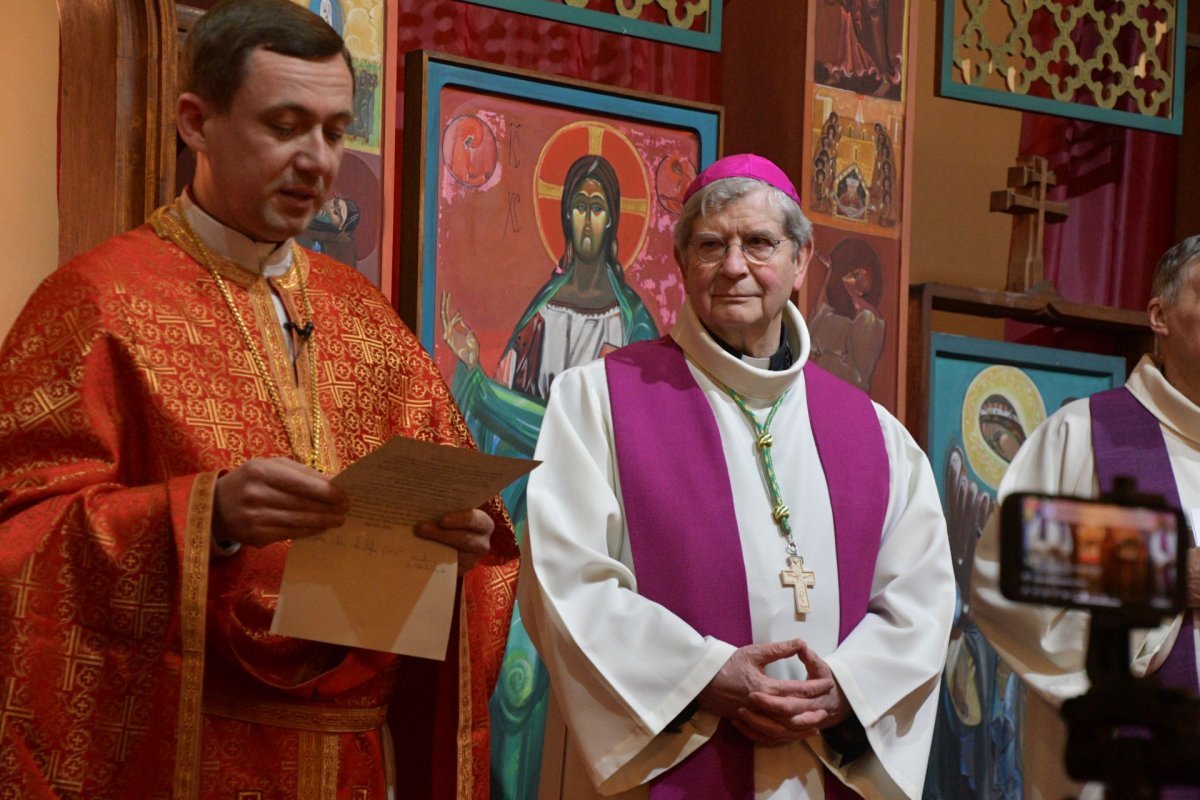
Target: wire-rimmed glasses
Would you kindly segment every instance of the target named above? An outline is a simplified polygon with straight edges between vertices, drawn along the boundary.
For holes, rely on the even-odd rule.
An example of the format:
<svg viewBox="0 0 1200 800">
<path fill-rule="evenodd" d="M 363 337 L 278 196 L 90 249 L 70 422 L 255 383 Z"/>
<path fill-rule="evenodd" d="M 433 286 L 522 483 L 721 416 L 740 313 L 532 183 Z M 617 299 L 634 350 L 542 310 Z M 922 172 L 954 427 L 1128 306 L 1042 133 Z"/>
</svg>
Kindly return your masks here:
<svg viewBox="0 0 1200 800">
<path fill-rule="evenodd" d="M 770 260 L 777 251 L 779 245 L 787 239 L 774 239 L 764 236 L 751 236 L 740 242 L 733 241 L 727 242 L 714 238 L 693 240 L 690 244 L 701 262 L 709 264 L 720 262 L 724 259 L 730 247 L 738 247 L 747 261 L 761 264 Z"/>
</svg>

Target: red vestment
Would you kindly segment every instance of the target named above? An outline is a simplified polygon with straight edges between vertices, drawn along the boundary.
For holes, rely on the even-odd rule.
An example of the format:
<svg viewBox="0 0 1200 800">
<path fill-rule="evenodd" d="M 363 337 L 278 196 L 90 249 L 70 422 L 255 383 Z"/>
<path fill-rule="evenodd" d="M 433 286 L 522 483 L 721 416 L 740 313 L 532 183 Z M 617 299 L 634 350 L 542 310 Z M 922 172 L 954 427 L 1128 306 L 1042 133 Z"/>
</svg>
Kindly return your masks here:
<svg viewBox="0 0 1200 800">
<path fill-rule="evenodd" d="M 179 798 L 383 798 L 387 750 L 397 753 L 397 796 L 485 798 L 488 790 L 487 701 L 498 672 L 511 611 L 517 556 L 511 525 L 497 498 L 487 508 L 497 523 L 490 554 L 463 580 L 455 635 L 444 664 L 273 635 L 268 632 L 288 542 L 213 557 L 208 540 L 216 475 L 254 456 L 292 456 L 284 422 L 246 351 L 230 311 L 207 269 L 167 235 L 160 220 L 116 238 L 61 267 L 37 290 L 0 349 L 0 797 Z M 310 252 L 274 283 L 293 321 L 299 319 L 298 272 L 305 268 L 315 327 L 323 467 L 334 473 L 396 434 L 473 448 L 469 433 L 431 360 L 374 287 L 352 269 Z M 289 359 L 266 280 L 223 261 L 219 268 L 276 384 L 295 441 L 309 442 L 308 358 Z M 395 747 L 381 731 L 386 715 Z"/>
</svg>

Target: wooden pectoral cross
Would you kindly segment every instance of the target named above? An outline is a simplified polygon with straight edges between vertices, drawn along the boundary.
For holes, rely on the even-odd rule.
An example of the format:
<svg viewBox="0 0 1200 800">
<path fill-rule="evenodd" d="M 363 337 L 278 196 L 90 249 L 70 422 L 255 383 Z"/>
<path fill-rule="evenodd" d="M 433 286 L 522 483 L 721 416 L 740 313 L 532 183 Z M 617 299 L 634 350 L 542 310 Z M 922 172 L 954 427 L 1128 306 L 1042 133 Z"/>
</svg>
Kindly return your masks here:
<svg viewBox="0 0 1200 800">
<path fill-rule="evenodd" d="M 803 557 L 797 556 L 791 556 L 787 559 L 788 567 L 780 573 L 783 586 L 791 586 L 794 590 L 796 615 L 806 614 L 810 611 L 811 607 L 807 589 L 815 587 L 815 573 L 804 569 Z"/>
</svg>

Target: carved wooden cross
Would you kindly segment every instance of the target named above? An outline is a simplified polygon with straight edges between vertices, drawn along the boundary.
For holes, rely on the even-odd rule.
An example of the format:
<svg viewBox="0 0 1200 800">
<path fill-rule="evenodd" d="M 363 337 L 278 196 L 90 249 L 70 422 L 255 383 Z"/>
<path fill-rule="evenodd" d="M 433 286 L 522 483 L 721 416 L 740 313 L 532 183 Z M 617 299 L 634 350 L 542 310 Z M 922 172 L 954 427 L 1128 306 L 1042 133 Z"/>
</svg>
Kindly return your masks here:
<svg viewBox="0 0 1200 800">
<path fill-rule="evenodd" d="M 1055 175 L 1048 168 L 1047 159 L 1039 156 L 1022 156 L 1017 159 L 1017 166 L 1008 169 L 1007 189 L 992 192 L 990 198 L 990 210 L 1014 215 L 1014 237 L 1009 261 L 1006 291 L 1024 293 L 1044 279 L 1044 226 L 1047 221 L 1060 221 L 1066 218 L 1068 209 L 1066 203 L 1048 200 L 1046 196 L 1048 188 L 1055 184 Z"/>
<path fill-rule="evenodd" d="M 791 586 L 794 590 L 796 610 L 797 615 L 809 613 L 811 606 L 807 589 L 815 587 L 815 573 L 804 569 L 803 557 L 791 556 L 787 560 L 788 568 L 781 572 L 781 580 L 784 587 Z"/>
</svg>

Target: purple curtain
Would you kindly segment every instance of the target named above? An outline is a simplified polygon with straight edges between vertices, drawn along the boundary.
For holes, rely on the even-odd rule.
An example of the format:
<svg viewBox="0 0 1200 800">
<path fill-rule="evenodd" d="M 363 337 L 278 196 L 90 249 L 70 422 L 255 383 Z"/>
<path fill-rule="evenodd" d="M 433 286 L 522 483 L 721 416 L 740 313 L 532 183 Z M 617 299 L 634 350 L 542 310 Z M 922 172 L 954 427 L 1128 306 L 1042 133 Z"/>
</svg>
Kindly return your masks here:
<svg viewBox="0 0 1200 800">
<path fill-rule="evenodd" d="M 1175 136 L 1037 114 L 1025 114 L 1023 121 L 1020 154 L 1046 156 L 1059 182 L 1050 196 L 1068 202 L 1069 214 L 1067 221 L 1048 225 L 1045 240 L 1046 275 L 1064 298 L 1080 302 L 1142 310 L 1149 300 L 1154 264 L 1173 243 L 1175 224 L 1175 188 L 1178 142 Z"/>
<path fill-rule="evenodd" d="M 1150 286 L 1156 261 L 1173 244 L 1176 212 L 1175 191 L 1178 154 L 1178 137 L 1104 124 L 1026 113 L 1023 119 L 1019 154 L 1045 156 L 1058 182 L 1049 197 L 1068 203 L 1069 216 L 1065 221 L 1047 224 L 1044 251 L 1045 275 L 1065 300 L 1144 311 L 1150 297 Z M 1113 353 L 1113 343 L 1102 336 L 1074 330 L 1054 330 L 1009 321 L 1004 328 L 1007 341 Z"/>
</svg>

